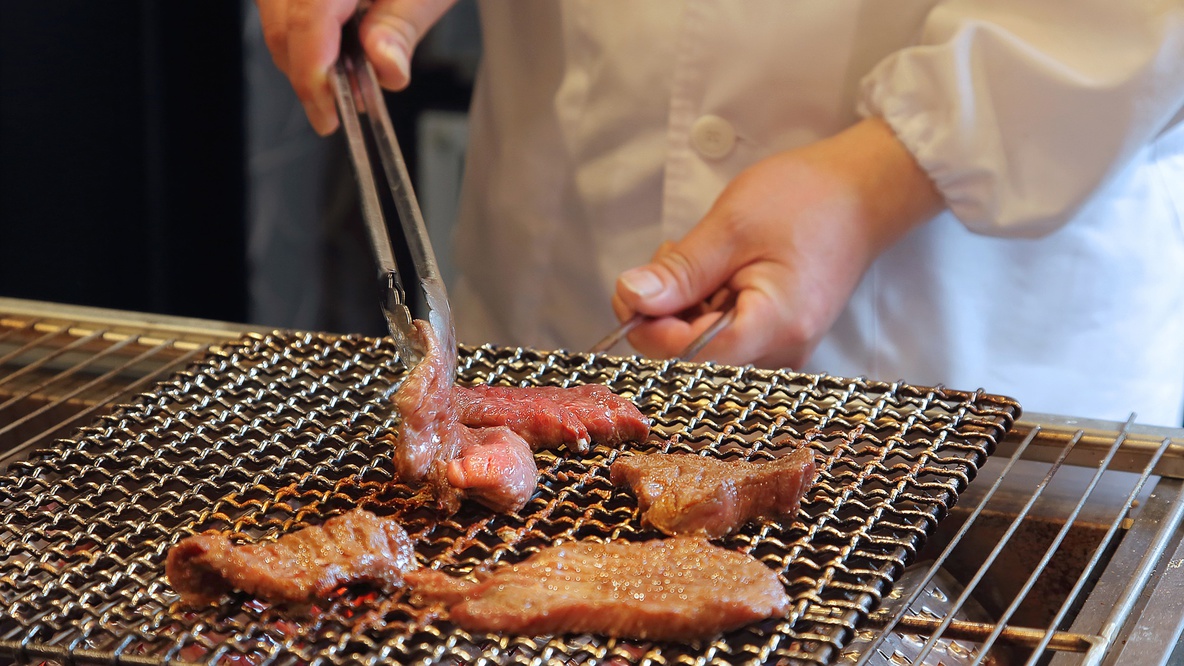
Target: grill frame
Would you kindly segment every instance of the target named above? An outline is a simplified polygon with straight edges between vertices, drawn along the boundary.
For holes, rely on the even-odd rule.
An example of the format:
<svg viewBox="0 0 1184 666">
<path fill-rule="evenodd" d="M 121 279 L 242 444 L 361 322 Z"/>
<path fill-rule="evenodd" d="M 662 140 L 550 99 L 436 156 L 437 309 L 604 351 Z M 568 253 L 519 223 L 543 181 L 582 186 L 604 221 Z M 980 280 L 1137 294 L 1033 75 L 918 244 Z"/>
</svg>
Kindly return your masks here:
<svg viewBox="0 0 1184 666">
<path fill-rule="evenodd" d="M 1184 577 L 1184 540 L 1179 537 L 1184 469 L 1184 429 L 1107 422 L 1029 412 L 1000 443 L 995 462 L 1016 454 L 1025 466 L 1064 457 L 1061 473 L 1126 470 L 1147 482 L 1136 502 L 1106 497 L 1107 479 L 1089 499 L 1079 523 L 1095 520 L 1119 533 L 1098 564 L 1093 578 L 1075 601 L 1081 609 L 1058 629 L 1010 624 L 1001 628 L 999 641 L 985 663 L 1013 663 L 997 660 L 1000 645 L 1025 646 L 1051 635 L 1052 664 L 1168 663 L 1184 630 L 1184 607 L 1177 594 Z M 175 363 L 178 354 L 198 358 L 235 340 L 243 331 L 263 331 L 239 325 L 0 298 L 0 469 L 120 403 L 128 401 L 186 363 Z M 950 611 L 948 603 L 934 610 L 919 601 L 910 608 L 895 631 L 884 632 L 888 610 L 901 608 L 899 601 L 917 588 L 909 584 L 939 565 L 917 565 L 892 594 L 898 600 L 875 612 L 860 630 L 861 637 L 892 636 L 893 645 L 876 648 L 870 663 L 899 663 L 923 644 L 939 623 L 924 616 L 925 609 L 937 611 L 939 617 Z M 0 647 L 0 661 L 68 663 L 111 662 L 112 653 L 87 649 L 83 644 L 52 645 L 37 640 Z M 968 623 L 962 615 L 942 634 L 930 661 L 939 655 L 951 663 L 972 663 L 973 641 L 997 629 L 997 622 Z M 985 491 L 1000 472 L 989 465 L 984 477 L 970 487 L 947 524 L 955 526 L 985 500 Z M 25 327 L 39 335 L 57 333 L 48 343 L 31 348 L 23 358 L 5 361 L 14 338 L 12 329 Z M 1033 478 L 1010 474 L 1000 477 L 1003 486 L 998 495 L 1019 503 L 1031 497 Z M 27 380 L 39 373 L 23 369 L 34 362 L 63 379 L 43 382 L 40 392 L 28 389 L 38 382 L 25 381 L 13 402 L 13 373 L 25 371 Z M 110 355 L 105 363 L 91 359 L 117 343 L 140 351 L 159 346 L 143 363 L 131 364 L 123 354 Z M 985 527 L 975 524 L 959 550 L 973 550 L 984 538 L 995 539 Z M 115 370 L 111 378 L 72 398 L 67 394 L 99 373 Z M 125 663 L 159 663 L 160 659 L 123 650 L 118 657 Z M 922 556 L 931 558 L 948 544 L 945 527 Z M 61 346 L 99 333 L 75 352 L 60 354 Z M 11 423 L 42 407 L 49 412 L 14 429 Z M 611 662 L 635 655 L 619 650 L 598 661 Z M 1019 529 L 1039 521 L 1040 503 Z M 987 582 L 1007 564 L 987 565 Z M 838 660 L 843 664 L 861 657 L 844 653 Z M 960 589 L 941 590 L 951 600 Z M 1055 487 L 1043 495 L 1057 497 Z M 1074 487 L 1072 501 L 1082 494 Z M 1103 518 L 1098 507 L 1110 512 Z"/>
<path fill-rule="evenodd" d="M 792 619 L 774 623 L 776 630 L 765 629 L 763 648 L 734 650 L 736 637 L 709 642 L 694 652 L 668 646 L 639 645 L 621 641 L 564 637 L 545 640 L 510 638 L 500 647 L 481 638 L 467 654 L 468 658 L 484 657 L 491 646 L 505 658 L 490 658 L 492 663 L 529 663 L 537 657 L 575 657 L 577 661 L 597 661 L 614 658 L 651 660 L 660 663 L 689 660 L 704 663 L 761 662 L 771 657 L 820 663 L 830 658 L 860 618 L 870 610 L 923 541 L 924 535 L 943 514 L 1018 413 L 1014 401 L 996 396 L 894 384 L 685 363 L 666 363 L 614 357 L 564 354 L 482 347 L 464 349 L 461 377 L 506 383 L 507 374 L 515 376 L 510 383 L 581 383 L 600 380 L 638 398 L 644 410 L 656 418 L 660 426 L 675 427 L 681 432 L 664 450 L 702 451 L 709 448 L 713 454 L 769 457 L 770 451 L 788 446 L 792 436 L 801 436 L 820 453 L 831 456 L 823 468 L 841 468 L 826 491 L 871 504 L 893 493 L 894 472 L 899 478 L 925 476 L 921 489 L 907 479 L 896 488 L 896 496 L 905 495 L 905 503 L 920 506 L 922 496 L 933 491 L 933 479 L 944 475 L 943 497 L 919 510 L 910 507 L 902 513 L 900 507 L 889 503 L 877 508 L 880 516 L 911 517 L 913 525 L 893 524 L 892 530 L 903 530 L 908 538 L 888 538 L 872 529 L 858 537 L 878 546 L 864 552 L 853 546 L 827 546 L 833 549 L 851 549 L 840 561 L 868 561 L 880 564 L 858 574 L 866 578 L 855 593 L 837 605 L 824 606 L 818 602 L 803 603 L 800 592 L 802 575 L 786 568 L 782 573 L 789 587 L 800 590 Z M 360 338 L 321 335 L 276 333 L 268 336 L 249 337 L 243 344 L 209 350 L 205 359 L 103 418 L 95 425 L 81 430 L 76 438 L 33 453 L 28 460 L 15 462 L 0 483 L 12 483 L 13 479 L 48 479 L 58 470 L 71 467 L 76 459 L 86 460 L 87 451 L 101 451 L 105 442 L 121 442 L 125 448 L 144 449 L 139 459 L 159 458 L 160 442 L 144 443 L 151 428 L 136 428 L 137 419 L 148 418 L 156 408 L 167 427 L 150 435 L 189 438 L 217 469 L 239 469 L 250 457 L 235 448 L 235 455 L 219 453 L 228 446 L 226 435 L 250 431 L 256 437 L 242 440 L 259 447 L 259 459 L 278 466 L 298 464 L 302 453 L 294 458 L 271 458 L 264 452 L 269 440 L 299 432 L 300 418 L 289 415 L 269 420 L 265 416 L 244 414 L 244 399 L 257 385 L 284 386 L 284 381 L 295 381 L 285 401 L 294 413 L 308 414 L 303 425 L 311 423 L 321 432 L 321 444 L 328 437 L 331 445 L 325 450 L 348 451 L 362 440 L 374 445 L 394 424 L 390 415 L 379 416 L 384 387 L 397 383 L 401 372 L 393 351 L 382 342 Z M 102 647 L 94 648 L 95 635 L 105 632 L 101 615 L 72 616 L 71 599 L 54 599 L 38 620 L 18 628 L 0 621 L 0 650 L 20 659 L 39 658 L 66 658 L 74 660 L 127 661 L 133 658 L 149 663 L 186 657 L 186 646 L 201 644 L 204 659 L 235 656 L 236 650 L 268 632 L 253 627 L 237 638 L 202 640 L 198 629 L 194 636 L 176 638 L 164 649 L 145 656 L 135 651 L 144 648 L 143 636 L 134 639 L 121 635 L 99 641 Z M 154 594 L 168 600 L 168 586 L 159 580 L 165 547 L 188 533 L 212 527 L 230 529 L 250 537 L 273 536 L 296 528 L 305 521 L 318 522 L 348 507 L 341 497 L 313 511 L 308 505 L 287 507 L 287 518 L 267 517 L 260 520 L 229 513 L 228 506 L 269 506 L 281 502 L 291 504 L 302 491 L 298 489 L 280 497 L 252 498 L 244 491 L 242 501 L 221 498 L 217 506 L 186 510 L 191 517 L 160 531 L 146 526 L 136 536 L 154 541 L 150 555 L 141 555 L 126 575 L 136 579 L 147 598 L 122 587 L 119 594 L 132 594 L 136 603 L 150 603 Z M 658 536 L 640 530 L 633 509 L 621 504 L 623 493 L 607 489 L 606 467 L 616 452 L 602 447 L 591 456 L 599 461 L 582 469 L 568 457 L 539 454 L 545 486 L 560 495 L 572 476 L 617 503 L 593 534 L 579 532 L 578 520 L 569 535 L 580 538 L 642 538 Z M 366 371 L 351 393 L 334 391 L 334 401 L 352 401 L 345 410 L 368 423 L 352 436 L 334 434 L 334 428 L 345 428 L 341 423 L 317 423 L 317 406 L 308 397 L 326 388 L 324 367 L 362 367 L 358 354 L 373 360 L 373 369 Z M 430 634 L 422 639 L 423 649 L 401 652 L 407 637 L 345 649 L 354 658 L 360 654 L 392 656 L 413 661 L 431 661 L 445 655 L 432 652 L 442 644 L 451 655 L 463 642 L 473 640 L 453 628 L 447 635 L 432 635 L 433 624 L 416 625 L 423 618 L 406 609 L 399 609 L 408 619 L 407 626 Z M 389 507 L 414 501 L 410 489 L 391 485 L 387 467 L 358 453 L 359 461 L 346 463 L 351 478 L 358 477 L 376 506 Z M 787 540 L 800 550 L 804 527 L 765 525 L 748 528 L 723 543 L 734 548 L 752 550 L 769 564 L 768 544 L 797 531 L 797 535 Z M 844 534 L 843 539 L 852 539 L 850 529 L 834 530 L 834 524 L 848 524 L 859 516 L 844 515 L 851 507 L 842 503 L 825 508 L 811 494 L 804 503 L 803 510 L 812 520 L 824 517 L 816 529 Z M 207 394 L 205 408 L 235 424 L 227 431 L 189 416 L 198 412 L 200 407 L 185 404 L 185 398 L 197 385 L 223 381 L 222 393 Z M 303 343 L 318 351 L 274 372 L 258 368 L 230 370 L 243 355 L 276 360 Z M 758 385 L 765 392 L 788 391 L 775 402 L 785 411 L 771 418 L 754 419 L 752 398 L 737 399 L 737 394 L 752 394 Z M 232 628 L 235 604 L 245 601 L 239 598 L 215 611 L 205 611 L 189 619 L 217 634 Z M 177 609 L 157 599 L 159 608 L 129 624 L 137 626 L 175 626 Z M 91 504 L 113 501 L 111 495 L 121 471 L 114 463 L 104 479 L 91 482 Z M 436 515 L 416 516 L 425 509 L 412 509 L 402 514 L 412 535 L 423 545 L 425 533 L 439 527 L 427 527 L 427 521 L 435 521 Z M 307 658 L 334 654 L 329 652 L 270 654 L 249 644 L 241 656 L 253 655 L 266 661 Z M 158 491 L 141 491 L 138 499 L 172 497 L 184 505 L 186 489 L 183 481 Z M 449 522 L 458 534 L 470 529 L 468 521 L 481 520 L 480 511 L 469 506 Z M 491 559 L 487 555 L 477 558 L 458 557 L 447 563 L 453 572 L 462 574 Z M 497 550 L 497 544 L 489 544 L 489 553 L 511 553 L 492 560 L 516 561 L 536 550 L 539 544 L 513 550 Z M 663 377 L 687 384 L 674 395 L 661 395 L 651 403 L 648 399 L 662 384 Z M 848 471 L 854 455 L 881 459 L 867 469 L 879 470 L 872 474 Z M 286 621 L 277 610 L 256 609 L 260 626 L 278 626 Z M 53 572 L 70 580 L 69 586 L 85 585 L 69 573 L 86 567 L 81 560 Z M 87 463 L 77 463 L 80 475 L 96 474 L 104 454 L 95 453 Z M 320 367 L 343 344 L 356 346 L 353 356 Z M 89 522 L 79 521 L 64 532 L 74 536 L 104 521 L 89 517 Z M 305 477 L 324 477 L 328 460 L 304 468 Z M 829 403 L 807 400 L 802 396 L 825 385 Z M 722 413 L 731 413 L 736 417 L 720 428 L 704 422 Z M 842 577 L 847 574 L 831 569 L 827 575 L 837 588 L 850 591 Z M 29 537 L 12 528 L 9 521 L 8 558 L 12 560 L 12 543 Z M 320 379 L 300 384 L 300 372 L 318 368 Z M 240 479 L 243 488 L 260 485 L 257 474 L 255 479 Z M 703 396 L 702 386 L 716 387 L 722 380 L 725 390 L 712 389 Z M 184 462 L 160 460 L 166 470 L 169 463 L 184 469 Z M 482 370 L 474 368 L 493 358 L 499 359 Z M 330 613 L 357 612 L 350 608 L 329 609 Z M 352 603 L 346 595 L 333 602 L 338 605 Z M 800 617 L 820 630 L 802 628 Z M 766 431 L 747 429 L 751 420 Z M 42 560 L 36 566 L 53 568 L 54 563 Z M 64 561 L 74 555 L 64 550 L 59 553 Z M 802 405 L 814 407 L 805 419 Z M 11 506 L 15 500 L 10 492 L 4 501 Z M 783 387 L 797 383 L 797 394 Z M 891 552 L 884 555 L 882 544 L 889 543 Z M 425 557 L 434 557 L 431 547 L 424 549 Z M 266 638 L 279 646 L 284 638 Z M 315 495 L 327 490 L 315 489 L 304 493 Z M 488 530 L 492 536 L 508 526 Z M 45 621 L 49 616 L 60 617 L 60 622 Z M 64 502 L 65 515 L 70 513 L 70 502 Z M 22 564 L 28 573 L 32 558 Z M 707 399 L 706 405 L 694 405 L 695 401 Z M 661 405 L 662 413 L 653 413 L 656 405 Z M 820 539 L 817 531 L 808 542 Z M 989 411 L 989 417 L 981 416 L 978 411 Z M 916 441 L 924 443 L 918 454 Z M 633 527 L 621 519 L 627 515 Z M 583 526 L 598 522 L 589 518 Z M 124 559 L 137 557 L 120 553 Z"/>
</svg>

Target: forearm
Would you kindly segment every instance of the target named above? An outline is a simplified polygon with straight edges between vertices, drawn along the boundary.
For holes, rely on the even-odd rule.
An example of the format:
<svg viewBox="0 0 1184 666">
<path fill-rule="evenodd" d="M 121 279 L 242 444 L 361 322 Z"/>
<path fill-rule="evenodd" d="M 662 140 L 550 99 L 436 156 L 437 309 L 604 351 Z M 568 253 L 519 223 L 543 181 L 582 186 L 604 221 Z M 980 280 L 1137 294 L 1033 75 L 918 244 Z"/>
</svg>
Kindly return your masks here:
<svg viewBox="0 0 1184 666">
<path fill-rule="evenodd" d="M 931 219 L 944 208 L 944 202 L 933 182 L 885 121 L 875 117 L 866 119 L 806 150 L 818 151 L 821 158 L 815 162 L 820 169 L 829 169 L 836 177 L 846 182 L 858 206 L 858 217 L 863 219 L 867 246 L 871 260 L 913 229 Z"/>
</svg>

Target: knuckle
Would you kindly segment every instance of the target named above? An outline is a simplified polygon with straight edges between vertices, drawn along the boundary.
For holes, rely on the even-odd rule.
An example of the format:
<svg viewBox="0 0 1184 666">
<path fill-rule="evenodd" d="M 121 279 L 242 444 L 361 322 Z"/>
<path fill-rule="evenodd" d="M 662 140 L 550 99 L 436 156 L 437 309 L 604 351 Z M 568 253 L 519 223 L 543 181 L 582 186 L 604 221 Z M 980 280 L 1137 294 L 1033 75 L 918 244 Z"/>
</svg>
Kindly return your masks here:
<svg viewBox="0 0 1184 666">
<path fill-rule="evenodd" d="M 800 350 L 812 347 L 819 335 L 819 327 L 812 317 L 804 313 L 791 319 L 782 328 L 781 342 L 786 348 Z"/>
<path fill-rule="evenodd" d="M 682 293 L 689 294 L 696 292 L 700 282 L 699 277 L 702 273 L 703 268 L 700 262 L 693 257 L 677 249 L 673 249 L 661 257 L 660 261 L 666 268 L 675 283 L 676 288 Z"/>
<path fill-rule="evenodd" d="M 282 61 L 286 60 L 286 54 L 287 32 L 286 26 L 272 23 L 263 25 L 263 35 L 264 41 L 277 65 L 283 65 Z"/>
<path fill-rule="evenodd" d="M 319 4 L 315 2 L 309 2 L 306 0 L 292 0 L 289 5 L 288 20 L 288 29 L 291 31 L 307 30 L 316 24 Z"/>
</svg>

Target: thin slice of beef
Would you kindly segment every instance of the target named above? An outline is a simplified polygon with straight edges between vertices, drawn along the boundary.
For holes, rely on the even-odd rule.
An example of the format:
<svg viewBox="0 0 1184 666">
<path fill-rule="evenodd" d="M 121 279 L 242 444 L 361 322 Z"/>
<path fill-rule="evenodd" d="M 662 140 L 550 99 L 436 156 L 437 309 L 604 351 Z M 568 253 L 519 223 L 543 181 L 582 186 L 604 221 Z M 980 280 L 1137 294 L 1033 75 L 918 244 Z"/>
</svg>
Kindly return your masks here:
<svg viewBox="0 0 1184 666">
<path fill-rule="evenodd" d="M 517 387 L 495 386 L 455 387 L 455 399 L 460 421 L 472 427 L 507 425 L 529 442 L 535 450 L 564 447 L 581 453 L 586 452 L 591 441 L 612 445 L 646 439 L 649 433 L 649 421 L 630 400 L 616 394 L 606 386 L 593 384 L 570 387 Z"/>
<path fill-rule="evenodd" d="M 397 475 L 404 482 L 425 482 L 442 509 L 451 513 L 458 510 L 461 498 L 468 496 L 499 512 L 514 512 L 525 505 L 537 487 L 538 473 L 530 445 L 520 436 L 507 428 L 471 428 L 460 423 L 454 400 L 454 393 L 440 349 L 428 322 L 417 320 L 413 322 L 415 333 L 425 352 L 423 359 L 409 374 L 393 397 L 393 404 L 401 419 L 393 456 Z"/>
<path fill-rule="evenodd" d="M 235 588 L 274 602 L 306 602 L 322 596 L 343 585 L 367 581 L 391 587 L 401 584 L 405 573 L 417 567 L 411 539 L 394 520 L 380 517 L 361 509 L 356 509 L 316 525 L 282 536 L 278 540 L 253 544 L 234 545 L 225 534 L 213 530 L 186 538 L 170 549 L 166 562 L 166 576 L 186 604 L 210 603 Z"/>
<path fill-rule="evenodd" d="M 729 533 L 750 520 L 761 518 L 777 519 L 795 516 L 801 499 L 813 482 L 816 472 L 813 453 L 804 446 L 785 457 L 769 462 L 724 461 L 692 454 L 650 454 L 621 457 L 611 466 L 610 477 L 614 485 L 631 487 L 638 500 L 643 522 L 669 535 L 699 533 L 715 538 Z"/>
<path fill-rule="evenodd" d="M 468 631 L 500 632 L 528 635 L 564 633 L 592 633 L 649 640 L 690 640 L 704 638 L 763 619 L 783 615 L 790 601 L 776 573 L 751 556 L 715 546 L 699 536 L 640 542 L 574 542 L 544 549 L 519 564 L 502 567 L 478 581 L 456 578 L 435 570 L 421 569 L 406 575 L 415 603 L 445 605 L 452 621 Z"/>
<path fill-rule="evenodd" d="M 447 462 L 444 479 L 448 485 L 497 512 L 512 512 L 521 509 L 534 493 L 538 483 L 539 472 L 530 448 L 519 435 L 506 427 L 474 428 L 465 427 L 465 441 L 460 456 Z"/>
</svg>

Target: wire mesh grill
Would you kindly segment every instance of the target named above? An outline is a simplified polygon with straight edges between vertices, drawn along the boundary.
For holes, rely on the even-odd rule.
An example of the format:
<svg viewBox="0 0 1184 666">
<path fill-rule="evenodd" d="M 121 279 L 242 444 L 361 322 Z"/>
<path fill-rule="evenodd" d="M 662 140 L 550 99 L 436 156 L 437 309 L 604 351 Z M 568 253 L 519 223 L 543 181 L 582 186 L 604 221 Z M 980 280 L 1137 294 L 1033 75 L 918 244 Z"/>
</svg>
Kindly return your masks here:
<svg viewBox="0 0 1184 666">
<path fill-rule="evenodd" d="M 163 576 L 166 551 L 181 538 L 209 529 L 228 530 L 245 539 L 273 538 L 359 506 L 398 517 L 414 540 L 421 562 L 462 576 L 476 567 L 521 561 L 544 546 L 571 539 L 638 540 L 661 536 L 640 526 L 633 496 L 609 484 L 607 471 L 620 449 L 598 446 L 585 456 L 539 452 L 540 487 L 518 514 L 496 515 L 471 502 L 444 519 L 413 489 L 392 480 L 390 433 L 397 425 L 386 396 L 405 374 L 389 341 L 347 336 L 278 333 L 247 338 L 208 357 L 75 434 L 10 466 L 0 477 L 0 650 L 18 660 L 49 659 L 134 663 L 634 663 L 827 663 L 910 560 L 1020 412 L 1014 400 L 986 394 L 734 367 L 492 347 L 461 347 L 460 381 L 509 385 L 570 385 L 599 382 L 634 400 L 655 426 L 643 450 L 692 452 L 724 458 L 772 459 L 804 443 L 815 450 L 821 472 L 795 521 L 752 523 L 721 541 L 723 546 L 750 553 L 777 572 L 794 602 L 788 614 L 701 643 L 668 644 L 583 636 L 525 637 L 466 633 L 430 611 L 411 607 L 403 593 L 381 594 L 360 586 L 341 590 L 309 608 L 276 608 L 240 593 L 215 606 L 184 609 Z"/>
</svg>

